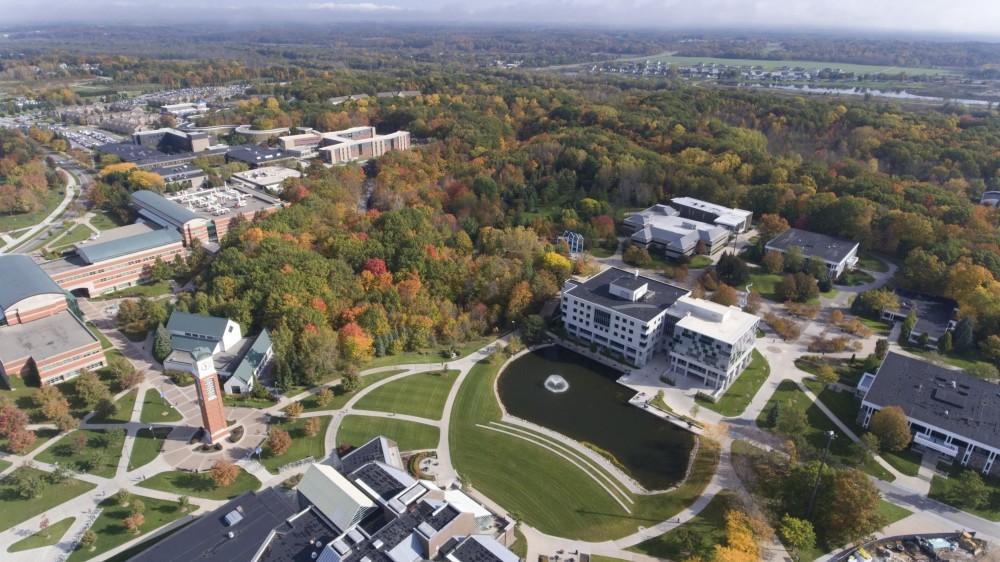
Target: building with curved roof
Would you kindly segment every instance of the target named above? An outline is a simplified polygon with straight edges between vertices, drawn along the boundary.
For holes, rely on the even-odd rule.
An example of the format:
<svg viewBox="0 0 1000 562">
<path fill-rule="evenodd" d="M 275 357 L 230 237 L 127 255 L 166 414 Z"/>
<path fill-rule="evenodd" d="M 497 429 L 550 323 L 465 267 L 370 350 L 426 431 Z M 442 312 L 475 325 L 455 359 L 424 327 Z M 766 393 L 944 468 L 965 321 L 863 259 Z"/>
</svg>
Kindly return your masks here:
<svg viewBox="0 0 1000 562">
<path fill-rule="evenodd" d="M 15 325 L 55 314 L 67 308 L 65 293 L 31 258 L 25 255 L 0 255 L 0 324 Z"/>
</svg>

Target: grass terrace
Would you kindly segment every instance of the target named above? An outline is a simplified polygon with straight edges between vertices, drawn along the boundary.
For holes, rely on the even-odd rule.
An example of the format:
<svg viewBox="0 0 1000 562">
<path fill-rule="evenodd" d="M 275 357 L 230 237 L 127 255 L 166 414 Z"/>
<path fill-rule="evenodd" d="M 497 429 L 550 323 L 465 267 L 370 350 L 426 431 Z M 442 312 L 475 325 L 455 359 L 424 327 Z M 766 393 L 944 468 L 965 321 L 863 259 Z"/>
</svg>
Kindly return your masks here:
<svg viewBox="0 0 1000 562">
<path fill-rule="evenodd" d="M 394 419 L 353 415 L 349 415 L 342 420 L 337 432 L 336 439 L 338 446 L 344 444 L 359 446 L 373 438 L 381 435 L 393 440 L 397 443 L 401 451 L 425 450 L 436 448 L 439 440 L 439 430 L 435 427 L 418 423 Z"/>
<path fill-rule="evenodd" d="M 292 440 L 290 447 L 282 455 L 273 455 L 266 445 L 260 463 L 270 472 L 276 474 L 279 468 L 289 463 L 311 456 L 318 461 L 323 459 L 326 455 L 324 435 L 331 420 L 331 416 L 320 416 L 320 430 L 314 437 L 307 436 L 305 432 L 305 425 L 307 418 L 302 418 L 291 420 L 281 420 L 272 423 L 272 427 L 278 427 L 288 432 Z"/>
<path fill-rule="evenodd" d="M 299 401 L 304 407 L 304 412 L 309 412 L 335 410 L 342 408 L 351 399 L 364 389 L 369 386 L 394 375 L 404 372 L 403 370 L 390 370 L 381 372 L 360 376 L 360 386 L 358 390 L 351 392 L 347 392 L 339 385 L 332 387 L 333 397 L 330 403 L 326 405 L 320 405 L 315 393 Z"/>
<path fill-rule="evenodd" d="M 857 265 L 858 268 L 863 270 L 872 271 L 879 273 L 884 273 L 889 271 L 888 265 L 882 260 L 867 252 L 862 252 L 859 257 L 859 261 Z"/>
<path fill-rule="evenodd" d="M 140 422 L 149 424 L 158 423 L 170 423 L 182 420 L 182 415 L 175 409 L 161 396 L 159 391 L 155 389 L 148 389 L 144 395 L 142 408 L 140 418 Z"/>
<path fill-rule="evenodd" d="M 634 496 L 629 513 L 583 471 L 560 456 L 525 440 L 486 429 L 479 425 L 500 420 L 500 410 L 492 389 L 500 367 L 481 360 L 473 367 L 460 388 L 450 422 L 450 442 L 453 461 L 463 480 L 504 507 L 515 517 L 548 534 L 597 541 L 618 538 L 674 516 L 700 496 L 717 467 L 720 447 L 712 440 L 702 439 L 688 479 L 671 492 L 646 496 Z"/>
<path fill-rule="evenodd" d="M 903 451 L 895 452 L 884 452 L 880 453 L 881 457 L 898 471 L 909 476 L 917 476 L 922 460 L 922 455 L 910 449 L 904 449 Z"/>
<path fill-rule="evenodd" d="M 750 268 L 750 280 L 753 285 L 752 289 L 758 291 L 762 297 L 771 301 L 778 301 L 775 292 L 775 287 L 782 277 L 778 274 L 769 273 L 761 268 Z"/>
<path fill-rule="evenodd" d="M 694 255 L 691 259 L 688 265 L 689 269 L 701 269 L 709 266 L 714 263 L 711 258 L 703 255 Z"/>
<path fill-rule="evenodd" d="M 165 440 L 172 428 L 155 428 L 152 432 L 147 428 L 138 429 L 134 442 L 128 465 L 129 471 L 139 468 L 153 461 L 160 454 Z"/>
<path fill-rule="evenodd" d="M 266 409 L 273 406 L 277 403 L 267 398 L 256 398 L 249 394 L 243 395 L 226 394 L 223 398 L 225 406 L 230 407 L 238 407 L 258 409 Z"/>
<path fill-rule="evenodd" d="M 178 502 L 135 495 L 135 498 L 141 500 L 145 506 L 143 513 L 146 521 L 140 526 L 138 534 L 129 531 L 122 522 L 130 513 L 130 508 L 118 506 L 113 498 L 106 499 L 101 504 L 103 511 L 91 527 L 98 537 L 93 550 L 78 548 L 67 558 L 67 562 L 78 562 L 91 559 L 178 519 L 186 514 Z"/>
<path fill-rule="evenodd" d="M 72 245 L 88 239 L 94 233 L 87 225 L 78 224 L 66 232 L 49 244 L 49 248 L 53 251 L 65 249 Z"/>
<path fill-rule="evenodd" d="M 988 369 L 994 366 L 990 361 L 976 352 L 963 354 L 959 354 L 955 352 L 944 354 L 934 350 L 929 350 L 916 347 L 906 346 L 906 351 L 914 354 L 928 361 L 941 365 L 949 365 L 966 371 L 973 370 L 970 374 L 974 374 L 977 369 L 984 368 Z"/>
<path fill-rule="evenodd" d="M 58 543 L 68 530 L 75 520 L 75 517 L 69 517 L 49 525 L 44 531 L 40 530 L 33 534 L 12 544 L 7 550 L 7 552 L 14 553 L 54 545 Z"/>
<path fill-rule="evenodd" d="M 249 491 L 258 490 L 262 483 L 255 477 L 241 469 L 238 478 L 232 485 L 224 487 L 217 487 L 208 473 L 195 473 L 180 471 L 168 471 L 157 474 L 139 483 L 138 486 L 180 495 L 194 496 L 214 500 L 228 500 Z"/>
<path fill-rule="evenodd" d="M 728 417 L 741 415 L 770 374 L 770 367 L 767 361 L 758 351 L 754 349 L 751 363 L 715 403 L 698 395 L 697 402 L 706 408 Z"/>
<path fill-rule="evenodd" d="M 79 429 L 65 435 L 56 443 L 35 457 L 41 462 L 61 465 L 82 473 L 87 473 L 106 478 L 110 478 L 115 475 L 125 439 L 124 430 L 84 429 Z M 77 451 L 75 442 L 79 435 L 86 436 L 86 441 Z"/>
<path fill-rule="evenodd" d="M 456 369 L 445 372 L 430 372 L 413 374 L 383 385 L 366 394 L 355 404 L 355 408 L 411 415 L 436 420 L 441 419 L 447 396 L 459 373 Z"/>
<path fill-rule="evenodd" d="M 110 341 L 96 326 L 89 322 L 87 322 L 86 325 L 97 339 L 101 342 L 102 349 L 106 350 L 113 347 L 113 345 Z"/>
<path fill-rule="evenodd" d="M 44 486 L 40 495 L 34 498 L 26 499 L 20 496 L 14 486 L 12 480 L 9 476 L 0 482 L 0 500 L 3 504 L 4 509 L 0 510 L 0 533 L 22 522 L 47 511 L 95 488 L 94 484 L 70 478 L 57 486 Z M 20 467 L 15 472 L 43 478 L 47 478 L 48 473 L 31 467 Z"/>
<path fill-rule="evenodd" d="M 99 209 L 94 211 L 94 215 L 90 220 L 90 224 L 101 231 L 115 228 L 122 226 L 118 221 L 117 217 L 112 213 L 103 209 Z"/>
</svg>

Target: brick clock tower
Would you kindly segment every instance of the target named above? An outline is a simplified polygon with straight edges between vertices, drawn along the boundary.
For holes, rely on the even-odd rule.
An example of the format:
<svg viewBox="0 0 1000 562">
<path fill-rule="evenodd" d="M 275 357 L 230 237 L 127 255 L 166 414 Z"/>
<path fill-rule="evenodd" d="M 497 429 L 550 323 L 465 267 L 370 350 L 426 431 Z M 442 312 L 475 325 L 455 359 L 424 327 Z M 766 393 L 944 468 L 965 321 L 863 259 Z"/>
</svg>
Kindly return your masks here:
<svg viewBox="0 0 1000 562">
<path fill-rule="evenodd" d="M 227 436 L 228 432 L 219 380 L 211 354 L 206 350 L 199 348 L 194 351 L 196 362 L 197 391 L 203 424 L 208 435 L 209 443 L 215 443 Z"/>
</svg>

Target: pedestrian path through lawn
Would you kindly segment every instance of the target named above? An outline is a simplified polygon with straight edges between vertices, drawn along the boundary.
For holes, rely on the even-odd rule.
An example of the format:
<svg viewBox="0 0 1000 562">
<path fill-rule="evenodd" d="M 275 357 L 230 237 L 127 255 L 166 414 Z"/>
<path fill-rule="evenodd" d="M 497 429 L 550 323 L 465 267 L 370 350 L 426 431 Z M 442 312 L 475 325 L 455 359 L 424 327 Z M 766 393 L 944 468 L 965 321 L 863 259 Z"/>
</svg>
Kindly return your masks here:
<svg viewBox="0 0 1000 562">
<path fill-rule="evenodd" d="M 452 370 L 445 372 L 423 372 L 409 375 L 376 388 L 361 398 L 354 406 L 358 409 L 379 411 L 410 415 L 435 420 L 441 419 L 448 394 L 460 371 Z"/>
</svg>

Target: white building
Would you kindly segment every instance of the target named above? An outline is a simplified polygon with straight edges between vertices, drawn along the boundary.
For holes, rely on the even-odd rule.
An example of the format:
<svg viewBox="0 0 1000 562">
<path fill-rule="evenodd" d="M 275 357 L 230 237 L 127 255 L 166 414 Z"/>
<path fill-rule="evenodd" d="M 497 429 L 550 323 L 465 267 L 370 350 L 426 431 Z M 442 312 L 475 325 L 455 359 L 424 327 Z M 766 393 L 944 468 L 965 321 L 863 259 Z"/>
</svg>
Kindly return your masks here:
<svg viewBox="0 0 1000 562">
<path fill-rule="evenodd" d="M 756 329 L 760 319 L 756 316 L 745 312 L 734 306 L 726 306 L 686 295 L 679 298 L 667 311 L 668 315 L 676 319 L 669 345 L 671 371 L 688 376 L 694 376 L 703 380 L 708 387 L 715 389 L 726 389 L 750 363 L 756 339 Z"/>
<path fill-rule="evenodd" d="M 682 256 L 690 256 L 699 252 L 698 244 L 702 243 L 703 247 L 700 252 L 711 256 L 725 248 L 730 238 L 730 231 L 723 227 L 691 219 L 682 218 L 679 211 L 670 206 L 658 204 L 625 218 L 623 224 L 626 231 L 631 233 L 631 241 L 648 249 L 661 251 L 668 257 L 676 259 Z"/>
<path fill-rule="evenodd" d="M 750 364 L 759 318 L 738 309 L 691 297 L 685 289 L 615 268 L 610 268 L 582 282 L 569 281 L 563 286 L 561 306 L 564 325 L 569 335 L 621 356 L 628 362 L 641 367 L 658 351 L 668 352 L 671 372 L 701 378 L 710 389 L 725 389 Z"/>
<path fill-rule="evenodd" d="M 776 251 L 783 254 L 796 247 L 807 260 L 825 263 L 831 279 L 835 279 L 848 270 L 854 268 L 858 261 L 859 244 L 853 241 L 845 240 L 822 234 L 794 228 L 790 228 L 765 244 L 766 251 Z"/>
<path fill-rule="evenodd" d="M 279 137 L 282 149 L 288 151 L 294 151 L 302 157 L 318 153 L 324 161 L 330 164 L 337 164 L 379 157 L 390 151 L 397 150 L 406 150 L 410 148 L 410 134 L 406 131 L 398 131 L 385 135 L 378 135 L 374 126 L 359 126 L 343 130 L 321 133 L 310 129 L 300 134 Z"/>
<path fill-rule="evenodd" d="M 665 345 L 664 330 L 668 331 L 667 310 L 677 299 L 689 292 L 685 289 L 615 268 L 610 268 L 582 282 L 568 280 L 563 286 L 560 303 L 564 325 L 568 334 L 580 340 L 592 343 L 613 353 L 619 354 L 628 362 L 641 367 L 646 364 L 651 356 Z"/>
<path fill-rule="evenodd" d="M 289 178 L 299 178 L 303 175 L 298 170 L 277 166 L 264 166 L 257 168 L 233 174 L 230 180 L 235 184 L 263 191 L 267 191 L 273 193 L 280 193 L 282 183 Z"/>
<path fill-rule="evenodd" d="M 714 224 L 737 234 L 745 232 L 750 229 L 753 213 L 747 210 L 727 207 L 713 203 L 689 197 L 676 197 L 671 200 L 671 205 L 679 211 L 681 217 Z"/>
</svg>

